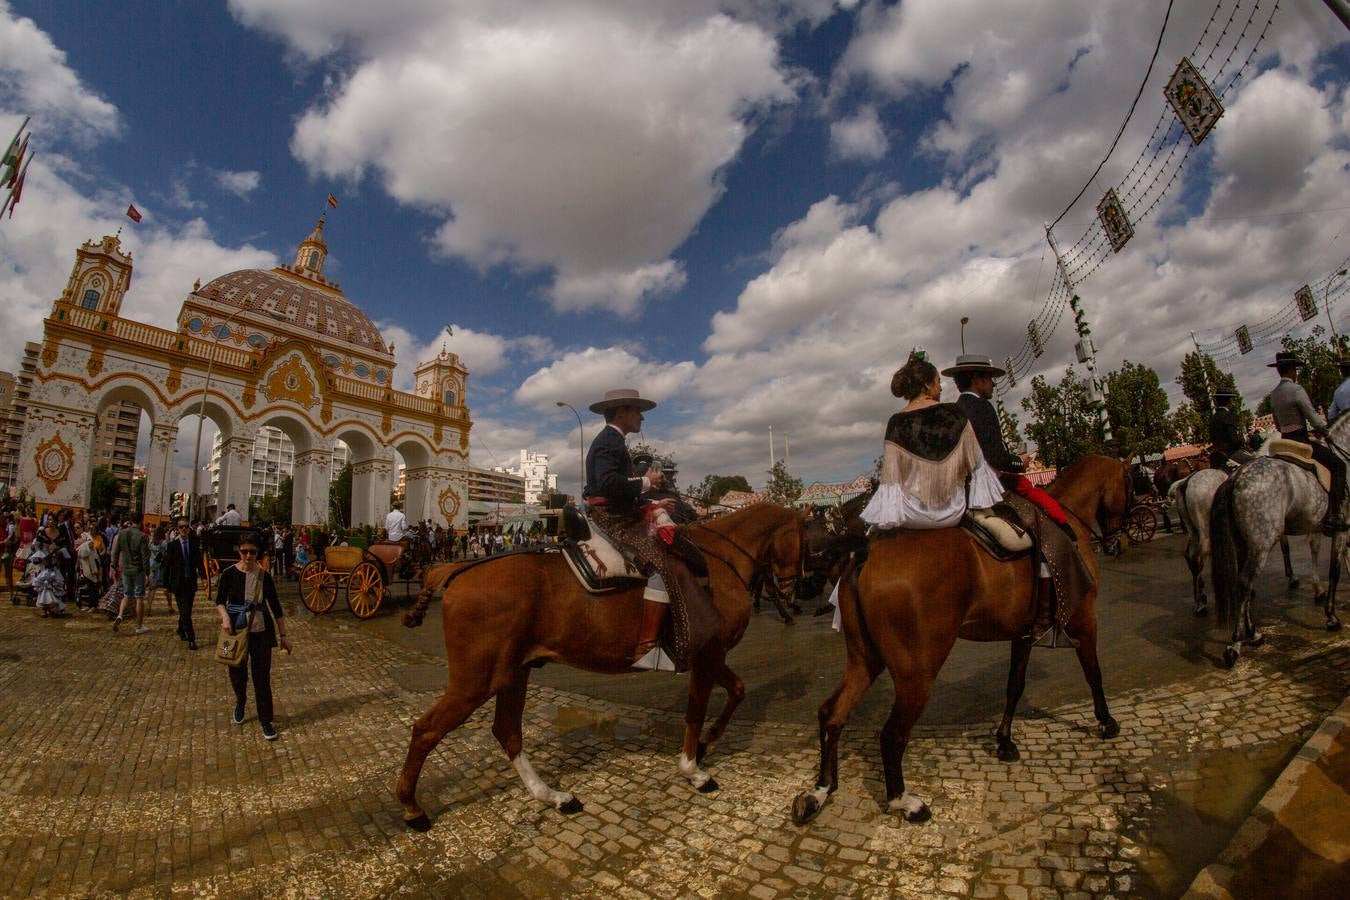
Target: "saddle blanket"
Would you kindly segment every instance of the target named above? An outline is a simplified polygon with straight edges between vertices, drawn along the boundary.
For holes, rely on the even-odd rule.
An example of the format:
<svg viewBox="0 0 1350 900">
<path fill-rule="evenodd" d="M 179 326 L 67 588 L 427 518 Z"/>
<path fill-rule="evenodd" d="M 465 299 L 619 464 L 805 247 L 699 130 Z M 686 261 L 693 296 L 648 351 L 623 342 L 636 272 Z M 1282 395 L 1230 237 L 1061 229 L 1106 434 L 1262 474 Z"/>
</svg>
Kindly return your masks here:
<svg viewBox="0 0 1350 900">
<path fill-rule="evenodd" d="M 1330 473 L 1324 465 L 1312 458 L 1310 446 L 1302 442 L 1282 439 L 1274 439 L 1269 442 L 1269 456 L 1292 464 L 1313 474 L 1324 491 L 1330 493 Z"/>
<path fill-rule="evenodd" d="M 633 587 L 639 582 L 646 583 L 647 575 L 615 546 L 598 527 L 590 527 L 588 537 L 564 542 L 562 546 L 564 559 L 582 586 L 590 593 L 602 593 Z"/>
</svg>

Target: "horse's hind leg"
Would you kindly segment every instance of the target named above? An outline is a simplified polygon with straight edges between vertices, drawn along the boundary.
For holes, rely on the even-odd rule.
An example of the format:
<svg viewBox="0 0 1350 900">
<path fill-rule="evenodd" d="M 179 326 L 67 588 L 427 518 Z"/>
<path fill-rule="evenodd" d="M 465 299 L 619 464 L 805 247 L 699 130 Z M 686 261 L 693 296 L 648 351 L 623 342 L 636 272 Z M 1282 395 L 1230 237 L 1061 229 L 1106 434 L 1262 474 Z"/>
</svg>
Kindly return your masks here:
<svg viewBox="0 0 1350 900">
<path fill-rule="evenodd" d="M 1032 645 L 1030 641 L 1019 638 L 1011 641 L 1011 656 L 1010 669 L 1007 687 L 1005 711 L 1001 722 L 996 732 L 997 756 L 1001 761 L 1010 762 L 1018 760 L 1020 755 L 1017 747 L 1011 737 L 1011 729 L 1016 707 L 1024 690 L 1027 670 Z"/>
<path fill-rule="evenodd" d="M 1293 590 L 1298 588 L 1300 583 L 1298 578 L 1295 577 L 1292 565 L 1290 553 L 1290 546 L 1287 536 L 1282 535 L 1280 540 L 1285 576 L 1286 576 L 1288 589 Z"/>
<path fill-rule="evenodd" d="M 1313 601 L 1315 605 L 1321 606 L 1325 605 L 1327 593 L 1326 587 L 1320 579 L 1320 561 L 1322 538 L 1319 534 L 1309 534 L 1308 543 L 1312 564 L 1312 581 L 1314 592 Z"/>
<path fill-rule="evenodd" d="M 745 697 L 745 686 L 741 679 L 727 667 L 724 660 L 714 678 L 718 686 L 722 687 L 728 694 L 726 703 L 716 720 L 706 731 L 697 748 L 695 760 L 701 763 L 707 754 L 712 751 L 716 743 L 723 735 L 733 714 Z"/>
<path fill-rule="evenodd" d="M 1092 695 L 1094 706 L 1094 713 L 1099 725 L 1100 735 L 1106 739 L 1115 738 L 1119 733 L 1119 725 L 1110 714 L 1104 691 L 1101 671 L 1097 653 L 1097 624 L 1094 616 L 1089 625 L 1071 636 L 1079 642 L 1076 650 L 1079 662 Z"/>
<path fill-rule="evenodd" d="M 1208 610 L 1208 600 L 1205 592 L 1204 575 L 1205 556 L 1201 544 L 1201 536 L 1193 529 L 1189 534 L 1184 555 L 1192 575 L 1194 612 L 1197 616 L 1206 614 Z"/>
<path fill-rule="evenodd" d="M 440 699 L 414 723 L 409 747 L 396 789 L 396 796 L 404 808 L 404 821 L 407 826 L 420 831 L 427 831 L 432 823 L 415 800 L 416 785 L 427 756 L 448 733 L 461 725 L 491 695 L 484 691 L 472 694 L 465 694 L 451 683 Z"/>
<path fill-rule="evenodd" d="M 529 667 L 521 667 L 515 674 L 509 685 L 498 692 L 492 732 L 505 752 L 528 791 L 534 799 L 548 803 L 563 813 L 569 815 L 581 812 L 584 807 L 571 793 L 553 790 L 538 776 L 522 749 L 522 719 L 530 671 Z"/>
<path fill-rule="evenodd" d="M 926 705 L 934 676 L 924 672 L 893 672 L 896 690 L 896 697 L 891 713 L 881 732 L 880 744 L 887 795 L 887 810 L 901 815 L 907 822 L 919 823 L 931 819 L 931 812 L 926 803 L 906 791 L 903 773 L 903 758 L 912 728 Z"/>
<path fill-rule="evenodd" d="M 861 659 L 850 658 L 846 662 L 846 668 L 840 684 L 821 706 L 818 713 L 820 749 L 820 762 L 818 774 L 813 789 L 799 793 L 793 803 L 792 809 L 794 822 L 799 825 L 809 822 L 820 810 L 828 797 L 838 787 L 838 738 L 851 711 L 880 673 L 880 666 L 873 666 Z"/>
<path fill-rule="evenodd" d="M 1325 626 L 1328 631 L 1336 631 L 1341 628 L 1341 624 L 1336 614 L 1336 596 L 1341 567 L 1346 548 L 1347 540 L 1344 535 L 1337 535 L 1332 542 L 1329 583 L 1324 610 L 1325 614 Z"/>
</svg>

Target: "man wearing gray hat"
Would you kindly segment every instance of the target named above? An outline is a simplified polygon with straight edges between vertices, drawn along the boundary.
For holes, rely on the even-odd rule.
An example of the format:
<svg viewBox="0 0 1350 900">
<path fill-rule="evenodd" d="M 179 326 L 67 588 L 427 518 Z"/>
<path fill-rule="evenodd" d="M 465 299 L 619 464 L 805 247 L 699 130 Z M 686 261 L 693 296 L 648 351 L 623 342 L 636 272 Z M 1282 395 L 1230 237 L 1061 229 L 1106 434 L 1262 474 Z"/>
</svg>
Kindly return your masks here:
<svg viewBox="0 0 1350 900">
<path fill-rule="evenodd" d="M 632 389 L 609 390 L 603 399 L 588 406 L 592 412 L 603 415 L 606 423 L 594 439 L 585 460 L 586 483 L 583 492 L 591 519 L 617 546 L 638 559 L 651 574 L 644 592 L 643 616 L 633 657 L 634 669 L 684 670 L 690 658 L 717 629 L 716 614 L 681 561 L 649 534 L 641 508 L 647 502 L 642 495 L 661 487 L 665 480 L 660 468 L 651 468 L 643 475 L 636 474 L 625 440 L 627 434 L 640 431 L 644 413 L 657 405 Z M 671 632 L 675 660 L 665 655 L 658 641 L 673 600 L 678 605 Z"/>
</svg>

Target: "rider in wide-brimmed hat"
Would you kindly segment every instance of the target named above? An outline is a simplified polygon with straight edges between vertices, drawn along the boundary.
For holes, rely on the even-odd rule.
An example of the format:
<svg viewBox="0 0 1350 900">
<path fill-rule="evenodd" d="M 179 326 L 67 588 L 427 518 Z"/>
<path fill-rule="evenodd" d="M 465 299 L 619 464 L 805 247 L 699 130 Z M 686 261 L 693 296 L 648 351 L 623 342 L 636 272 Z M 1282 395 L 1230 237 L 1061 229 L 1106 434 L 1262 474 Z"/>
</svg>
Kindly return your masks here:
<svg viewBox="0 0 1350 900">
<path fill-rule="evenodd" d="M 1343 380 L 1334 393 L 1331 405 L 1328 409 L 1328 420 L 1334 420 L 1341 414 L 1350 409 L 1350 355 L 1342 354 L 1339 359 L 1339 369 Z"/>
<path fill-rule="evenodd" d="M 1297 383 L 1298 371 L 1305 363 L 1293 352 L 1279 351 L 1275 362 L 1267 365 L 1277 369 L 1281 380 L 1268 396 L 1273 418 L 1282 438 L 1301 442 L 1311 446 L 1313 458 L 1325 465 L 1331 476 L 1331 489 L 1327 514 L 1322 526 L 1324 533 L 1335 534 L 1350 529 L 1345 520 L 1346 471 L 1344 463 L 1338 454 L 1320 441 L 1313 441 L 1313 435 L 1326 435 L 1327 422 L 1314 407 L 1305 389 Z"/>
<path fill-rule="evenodd" d="M 1226 469 L 1230 464 L 1241 465 L 1251 460 L 1251 455 L 1245 448 L 1237 415 L 1231 408 L 1233 401 L 1239 398 L 1237 391 L 1229 388 L 1219 388 L 1213 395 L 1214 409 L 1209 424 L 1209 435 L 1211 444 L 1210 461 L 1211 468 Z"/>
<path fill-rule="evenodd" d="M 604 416 L 606 424 L 592 442 L 585 463 L 586 484 L 582 492 L 592 519 L 605 535 L 637 559 L 651 572 L 644 595 L 643 616 L 633 657 L 634 669 L 683 669 L 708 636 L 708 616 L 711 608 L 682 562 L 662 542 L 653 537 L 648 525 L 650 499 L 643 496 L 661 488 L 665 481 L 660 467 L 650 467 L 643 475 L 636 472 L 626 444 L 626 435 L 640 431 L 645 413 L 657 405 L 654 401 L 641 397 L 637 390 L 626 388 L 607 391 L 603 399 L 589 405 L 590 411 Z M 663 652 L 658 641 L 673 599 L 679 604 L 678 617 L 672 629 L 674 661 Z"/>
</svg>

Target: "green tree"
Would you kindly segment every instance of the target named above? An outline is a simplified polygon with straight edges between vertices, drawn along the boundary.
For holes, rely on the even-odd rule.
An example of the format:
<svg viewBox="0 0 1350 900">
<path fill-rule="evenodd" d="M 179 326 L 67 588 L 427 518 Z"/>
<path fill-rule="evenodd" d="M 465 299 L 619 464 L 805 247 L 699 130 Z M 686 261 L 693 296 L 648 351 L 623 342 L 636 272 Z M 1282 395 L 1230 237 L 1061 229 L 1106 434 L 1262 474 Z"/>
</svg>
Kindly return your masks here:
<svg viewBox="0 0 1350 900">
<path fill-rule="evenodd" d="M 1193 351 L 1184 356 L 1176 381 L 1189 402 L 1189 410 L 1183 414 L 1180 406 L 1174 421 L 1178 436 L 1193 443 L 1204 444 L 1209 442 L 1209 423 L 1214 412 L 1213 394 L 1220 389 L 1236 391 L 1236 381 L 1230 372 L 1220 369 L 1208 354 Z M 1229 406 L 1239 417 L 1240 427 L 1244 429 L 1250 426 L 1252 415 L 1240 396 Z"/>
<path fill-rule="evenodd" d="M 1044 464 L 1058 468 L 1065 466 L 1087 454 L 1100 451 L 1103 443 L 1101 426 L 1092 401 L 1089 384 L 1069 367 L 1058 386 L 1050 385 L 1043 376 L 1037 376 L 1031 381 L 1032 394 L 1022 400 L 1023 409 L 1034 419 L 1026 427 L 1026 435 L 1036 444 L 1039 457 Z"/>
<path fill-rule="evenodd" d="M 1175 437 L 1174 420 L 1169 416 L 1170 404 L 1156 371 L 1149 367 L 1125 360 L 1120 368 L 1106 375 L 1106 410 L 1114 438 L 1119 442 L 1122 454 L 1140 458 L 1162 453 Z"/>
<path fill-rule="evenodd" d="M 144 506 L 146 482 L 145 478 L 141 477 L 133 480 L 131 496 L 131 511 L 133 515 L 141 515 L 144 510 Z"/>
<path fill-rule="evenodd" d="M 784 462 L 780 460 L 774 463 L 772 469 L 768 471 L 769 481 L 766 491 L 766 497 L 770 502 L 787 504 L 795 502 L 801 495 L 803 487 L 803 481 L 792 476 Z"/>
<path fill-rule="evenodd" d="M 719 502 L 726 493 L 733 491 L 753 492 L 746 477 L 739 475 L 722 475 L 708 474 L 694 489 L 693 494 L 703 506 L 710 506 Z"/>
<path fill-rule="evenodd" d="M 1015 455 L 1023 442 L 1019 418 L 1016 414 L 1006 410 L 1000 401 L 997 407 L 1001 431 L 1005 442 Z M 880 469 L 879 462 L 876 470 L 879 475 Z"/>
<path fill-rule="evenodd" d="M 112 511 L 117 496 L 118 480 L 116 476 L 110 468 L 105 466 L 97 466 L 93 469 L 89 494 L 90 500 L 89 505 L 91 510 L 97 513 L 108 513 Z"/>
<path fill-rule="evenodd" d="M 337 524 L 343 527 L 348 527 L 351 521 L 353 472 L 352 464 L 348 463 L 342 469 L 332 483 L 330 490 L 330 505 L 337 518 Z"/>
</svg>

